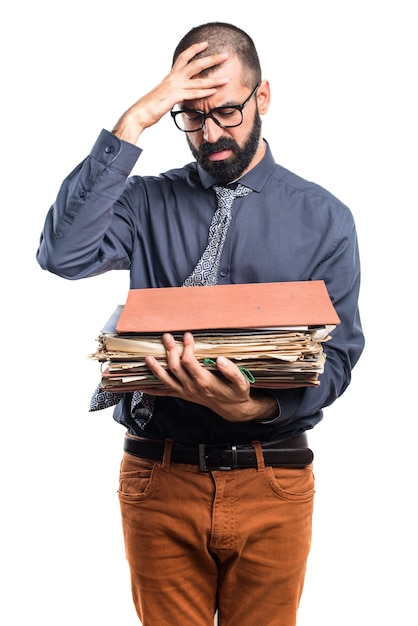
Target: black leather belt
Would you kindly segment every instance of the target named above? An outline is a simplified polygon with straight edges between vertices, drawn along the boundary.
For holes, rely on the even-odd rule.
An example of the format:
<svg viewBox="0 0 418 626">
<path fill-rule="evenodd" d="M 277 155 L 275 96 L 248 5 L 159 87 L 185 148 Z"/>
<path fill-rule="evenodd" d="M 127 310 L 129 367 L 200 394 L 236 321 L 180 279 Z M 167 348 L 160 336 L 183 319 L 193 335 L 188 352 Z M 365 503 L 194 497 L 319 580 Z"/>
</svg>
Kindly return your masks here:
<svg viewBox="0 0 418 626">
<path fill-rule="evenodd" d="M 253 445 L 224 445 L 200 444 L 196 446 L 185 446 L 173 443 L 171 451 L 170 461 L 176 463 L 198 465 L 201 471 L 226 470 L 257 467 L 256 451 Z M 305 433 L 296 437 L 268 443 L 261 444 L 265 465 L 275 467 L 289 467 L 300 468 L 311 464 L 313 460 L 313 452 L 308 447 L 307 437 Z M 161 441 L 142 439 L 126 435 L 124 442 L 124 450 L 128 453 L 140 457 L 158 461 L 162 461 L 164 453 L 165 442 Z"/>
</svg>

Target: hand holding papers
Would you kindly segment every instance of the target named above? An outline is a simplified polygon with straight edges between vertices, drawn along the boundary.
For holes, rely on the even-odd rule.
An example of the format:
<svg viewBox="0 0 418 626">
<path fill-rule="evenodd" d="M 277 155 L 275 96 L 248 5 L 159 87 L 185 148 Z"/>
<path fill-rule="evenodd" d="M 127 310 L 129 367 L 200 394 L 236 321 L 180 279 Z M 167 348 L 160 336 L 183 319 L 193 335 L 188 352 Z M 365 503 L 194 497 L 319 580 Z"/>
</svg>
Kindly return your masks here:
<svg viewBox="0 0 418 626">
<path fill-rule="evenodd" d="M 102 388 L 114 391 L 132 391 L 141 388 L 141 381 L 148 389 L 153 385 L 160 385 L 159 381 L 153 378 L 144 361 L 145 356 L 152 355 L 166 368 L 165 351 L 161 338 L 163 332 L 172 332 L 181 353 L 183 331 L 190 330 L 194 334 L 196 358 L 217 375 L 216 360 L 217 356 L 225 356 L 234 362 L 255 388 L 284 388 L 319 385 L 318 375 L 323 372 L 325 361 L 322 344 L 330 339 L 330 333 L 339 321 L 322 280 L 293 283 L 270 283 L 200 287 L 178 287 L 130 291 L 125 305 L 117 308 L 98 338 L 98 348 L 92 358 L 102 362 Z"/>
</svg>

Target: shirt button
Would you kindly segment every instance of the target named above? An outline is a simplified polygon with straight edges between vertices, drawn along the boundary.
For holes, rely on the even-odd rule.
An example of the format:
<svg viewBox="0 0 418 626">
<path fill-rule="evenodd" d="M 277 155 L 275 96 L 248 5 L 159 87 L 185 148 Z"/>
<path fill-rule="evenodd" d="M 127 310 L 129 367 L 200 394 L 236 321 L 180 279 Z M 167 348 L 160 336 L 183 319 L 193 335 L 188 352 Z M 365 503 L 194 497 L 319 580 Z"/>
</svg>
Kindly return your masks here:
<svg viewBox="0 0 418 626">
<path fill-rule="evenodd" d="M 114 152 L 114 147 L 112 146 L 106 146 L 105 148 L 105 152 L 106 154 L 110 154 Z"/>
<path fill-rule="evenodd" d="M 228 270 L 224 268 L 220 271 L 220 275 L 223 279 L 224 278 L 228 275 Z"/>
</svg>

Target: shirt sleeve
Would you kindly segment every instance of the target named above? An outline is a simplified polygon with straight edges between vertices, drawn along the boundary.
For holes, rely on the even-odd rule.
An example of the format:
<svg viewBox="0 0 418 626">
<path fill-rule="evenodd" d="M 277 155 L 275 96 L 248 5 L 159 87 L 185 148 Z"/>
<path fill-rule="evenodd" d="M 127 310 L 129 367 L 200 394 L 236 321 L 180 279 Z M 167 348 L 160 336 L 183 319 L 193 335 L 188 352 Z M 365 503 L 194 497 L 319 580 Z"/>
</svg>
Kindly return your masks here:
<svg viewBox="0 0 418 626">
<path fill-rule="evenodd" d="M 77 279 L 105 272 L 111 269 L 128 269 L 130 262 L 126 249 L 115 239 L 109 240 L 108 231 L 112 218 L 113 206 L 122 193 L 127 179 L 141 152 L 137 146 L 123 141 L 108 131 L 102 130 L 89 156 L 76 167 L 63 182 L 56 200 L 48 212 L 45 222 L 36 256 L 41 267 L 64 278 Z"/>
<path fill-rule="evenodd" d="M 276 419 L 281 425 L 288 424 L 296 419 L 301 424 L 305 418 L 320 413 L 323 408 L 332 404 L 347 388 L 351 381 L 352 370 L 363 351 L 365 342 L 361 324 L 358 302 L 361 276 L 357 235 L 352 214 L 346 210 L 336 232 L 332 253 L 322 259 L 311 279 L 324 280 L 334 306 L 341 321 L 331 333 L 332 339 L 323 345 L 326 360 L 323 374 L 319 376 L 320 386 L 283 390 L 270 390 L 276 397 L 279 407 L 279 413 Z M 310 422 L 307 418 L 305 427 L 310 427 Z"/>
</svg>

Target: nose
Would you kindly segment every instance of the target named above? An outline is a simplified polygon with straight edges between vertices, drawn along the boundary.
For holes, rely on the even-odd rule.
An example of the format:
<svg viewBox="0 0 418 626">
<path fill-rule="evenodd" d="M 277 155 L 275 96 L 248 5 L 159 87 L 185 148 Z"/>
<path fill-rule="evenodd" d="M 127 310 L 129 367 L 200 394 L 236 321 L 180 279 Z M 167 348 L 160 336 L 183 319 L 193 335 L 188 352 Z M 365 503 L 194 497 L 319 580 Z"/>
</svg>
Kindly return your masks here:
<svg viewBox="0 0 418 626">
<path fill-rule="evenodd" d="M 206 117 L 203 128 L 203 134 L 204 140 L 210 143 L 214 143 L 224 134 L 224 130 L 215 123 L 213 119 Z"/>
</svg>

